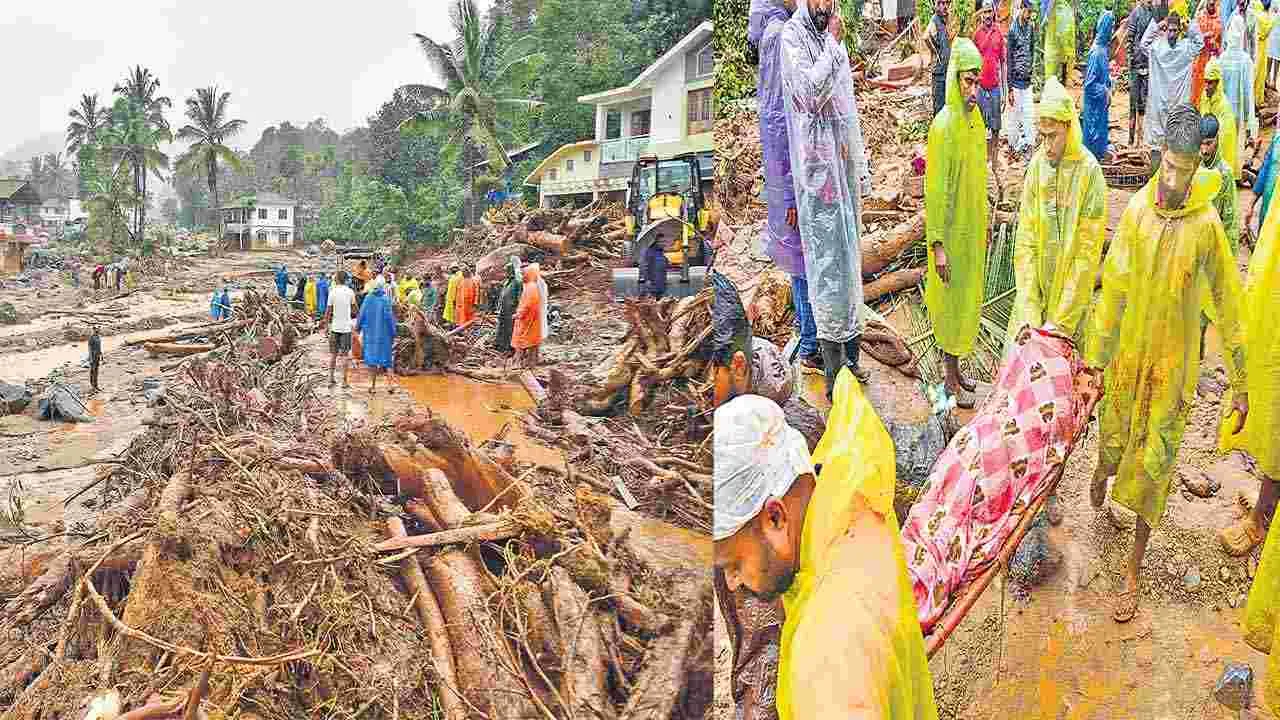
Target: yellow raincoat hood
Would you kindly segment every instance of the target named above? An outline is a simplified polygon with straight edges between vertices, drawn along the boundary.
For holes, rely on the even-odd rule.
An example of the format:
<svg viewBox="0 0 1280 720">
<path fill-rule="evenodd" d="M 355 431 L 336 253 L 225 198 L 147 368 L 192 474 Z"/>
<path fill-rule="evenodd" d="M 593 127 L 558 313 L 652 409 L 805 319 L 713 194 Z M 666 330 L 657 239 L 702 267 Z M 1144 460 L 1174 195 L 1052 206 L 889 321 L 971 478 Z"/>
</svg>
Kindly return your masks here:
<svg viewBox="0 0 1280 720">
<path fill-rule="evenodd" d="M 1205 81 L 1214 80 L 1219 82 L 1213 96 L 1208 96 L 1206 92 L 1201 98 L 1198 108 L 1202 115 L 1214 115 L 1219 123 L 1219 153 L 1232 172 L 1234 178 L 1240 177 L 1238 137 L 1238 124 L 1233 110 L 1225 92 L 1225 85 L 1222 81 L 1222 71 L 1219 59 L 1215 57 L 1208 62 L 1204 75 Z"/>
<path fill-rule="evenodd" d="M 845 717 L 853 709 L 869 711 L 866 716 L 889 720 L 936 720 L 937 714 L 928 664 L 892 502 L 896 472 L 893 442 L 860 387 L 849 371 L 841 369 L 834 391 L 834 401 L 825 434 L 812 455 L 815 464 L 822 467 L 805 514 L 800 551 L 800 568 L 791 587 L 783 597 L 786 618 L 781 637 L 776 706 L 780 720 Z M 818 672 L 824 678 L 819 684 L 809 681 Z"/>
<path fill-rule="evenodd" d="M 1084 334 L 1097 273 L 1100 268 L 1106 221 L 1106 186 L 1098 161 L 1083 146 L 1082 131 L 1074 101 L 1055 77 L 1045 82 L 1039 111 L 1041 116 L 1070 123 L 1063 160 L 1055 168 L 1042 145 L 1026 170 L 1019 211 L 1014 258 L 1017 289 L 1005 345 L 1006 352 L 1023 324 L 1038 327 L 1051 323 L 1062 333 L 1080 341 Z"/>
<path fill-rule="evenodd" d="M 988 226 L 986 131 L 979 108 L 965 109 L 959 79 L 960 72 L 982 69 L 982 59 L 976 47 L 968 38 L 960 38 L 952 45 L 947 77 L 946 104 L 931 123 L 928 137 L 925 184 L 926 236 L 929 258 L 925 295 L 935 338 L 940 349 L 953 355 L 966 356 L 972 352 L 978 333 L 985 272 Z M 933 246 L 941 243 L 950 265 L 951 281 L 944 286 L 936 271 Z"/>
</svg>

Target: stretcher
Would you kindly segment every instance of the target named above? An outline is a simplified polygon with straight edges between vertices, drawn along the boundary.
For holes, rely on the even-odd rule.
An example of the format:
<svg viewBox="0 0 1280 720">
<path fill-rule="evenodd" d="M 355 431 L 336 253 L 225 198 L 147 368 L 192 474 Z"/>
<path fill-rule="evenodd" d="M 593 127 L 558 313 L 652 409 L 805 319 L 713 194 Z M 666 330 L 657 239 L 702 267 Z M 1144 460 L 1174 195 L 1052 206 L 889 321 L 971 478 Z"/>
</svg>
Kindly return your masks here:
<svg viewBox="0 0 1280 720">
<path fill-rule="evenodd" d="M 1052 470 L 1044 489 L 1032 502 L 1002 546 L 995 560 L 990 562 L 980 574 L 954 593 L 944 614 L 935 624 L 931 633 L 925 635 L 927 657 L 931 658 L 937 653 L 963 620 L 1001 569 L 1007 568 L 1010 559 L 1022 541 L 1050 496 L 1055 492 L 1073 452 L 1083 440 L 1091 423 L 1082 424 L 1072 441 L 1071 446 L 1062 463 Z M 1101 394 L 1101 388 L 1095 386 L 1095 392 L 1085 408 L 1087 417 L 1092 418 Z"/>
</svg>

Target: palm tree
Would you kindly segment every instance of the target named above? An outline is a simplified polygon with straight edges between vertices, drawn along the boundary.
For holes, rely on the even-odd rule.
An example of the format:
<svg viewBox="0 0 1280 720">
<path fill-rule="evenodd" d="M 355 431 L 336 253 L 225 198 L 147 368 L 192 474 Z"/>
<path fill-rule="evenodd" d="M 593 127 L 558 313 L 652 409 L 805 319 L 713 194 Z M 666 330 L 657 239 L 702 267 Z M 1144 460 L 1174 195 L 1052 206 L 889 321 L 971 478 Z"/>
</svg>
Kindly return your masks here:
<svg viewBox="0 0 1280 720">
<path fill-rule="evenodd" d="M 161 143 L 173 141 L 172 134 L 165 128 L 155 128 L 140 104 L 133 99 L 119 98 L 113 107 L 110 127 L 104 132 L 103 147 L 113 176 L 119 173 L 118 162 L 126 163 L 134 185 L 133 197 L 136 209 L 135 224 L 129 231 L 135 243 L 141 243 L 145 235 L 146 205 L 146 173 L 150 170 L 161 180 L 165 179 L 160 171 L 169 168 L 169 157 L 158 149 Z"/>
<path fill-rule="evenodd" d="M 68 153 L 77 153 L 82 146 L 95 144 L 97 136 L 107 123 L 109 119 L 108 109 L 98 104 L 98 94 L 93 94 L 83 94 L 79 106 L 71 109 L 68 115 L 72 120 L 67 129 L 67 147 Z"/>
<path fill-rule="evenodd" d="M 242 119 L 227 119 L 227 104 L 231 93 L 225 91 L 219 94 L 215 85 L 205 88 L 199 88 L 185 102 L 185 114 L 190 123 L 178 130 L 177 139 L 195 142 L 178 161 L 178 170 L 195 178 L 201 171 L 205 174 L 213 201 L 213 209 L 216 221 L 218 243 L 222 241 L 222 215 L 220 211 L 217 183 L 219 159 L 238 172 L 243 167 L 237 154 L 225 144 L 227 140 L 242 131 L 247 124 Z"/>
<path fill-rule="evenodd" d="M 443 87 L 426 84 L 406 85 L 397 90 L 397 94 L 422 103 L 431 103 L 432 109 L 415 115 L 430 122 L 446 126 L 449 131 L 446 146 L 462 145 L 465 158 L 468 144 L 488 155 L 491 173 L 500 174 L 511 162 L 498 136 L 498 119 L 501 108 L 535 108 L 543 103 L 532 99 L 500 96 L 507 74 L 514 68 L 541 56 L 531 50 L 529 38 L 521 38 L 503 51 L 498 46 L 498 37 L 493 20 L 482 17 L 475 0 L 454 0 L 449 14 L 456 39 L 452 44 L 440 44 L 422 34 L 414 34 L 432 70 L 444 80 Z M 467 225 L 473 224 L 475 163 L 468 161 L 466 174 L 468 200 Z"/>
<path fill-rule="evenodd" d="M 61 198 L 67 197 L 65 186 L 67 175 L 67 169 L 63 154 L 58 152 L 44 154 L 44 172 L 47 185 L 52 188 L 54 196 Z"/>
<path fill-rule="evenodd" d="M 139 65 L 127 72 L 125 79 L 112 87 L 114 92 L 129 100 L 135 105 L 145 127 L 158 141 L 154 143 L 157 154 L 159 141 L 173 141 L 171 129 L 163 111 L 172 107 L 172 100 L 166 96 L 159 95 L 160 81 L 147 69 Z M 136 240 L 140 241 L 145 228 L 147 176 L 149 152 L 130 152 L 137 195 L 141 198 L 138 217 L 138 232 Z M 153 144 L 145 141 L 142 145 Z M 167 157 L 164 165 L 167 169 Z M 141 138 L 135 134 L 134 139 Z"/>
</svg>

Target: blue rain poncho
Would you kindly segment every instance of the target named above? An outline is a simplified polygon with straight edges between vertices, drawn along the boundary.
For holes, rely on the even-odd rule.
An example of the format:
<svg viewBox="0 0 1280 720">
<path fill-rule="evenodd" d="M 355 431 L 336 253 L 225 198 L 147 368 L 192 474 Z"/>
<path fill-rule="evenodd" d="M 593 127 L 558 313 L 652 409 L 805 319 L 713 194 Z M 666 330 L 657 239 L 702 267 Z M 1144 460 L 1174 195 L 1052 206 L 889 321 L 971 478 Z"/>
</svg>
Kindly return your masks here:
<svg viewBox="0 0 1280 720">
<path fill-rule="evenodd" d="M 288 279 L 287 268 L 282 264 L 275 274 L 275 281 L 279 297 L 283 299 L 286 298 L 288 286 Z"/>
<path fill-rule="evenodd" d="M 385 287 L 379 283 L 376 288 L 367 294 L 359 312 L 358 323 L 361 334 L 362 350 L 362 360 L 366 366 L 388 369 L 392 367 L 392 344 L 396 334 L 396 322 Z"/>
<path fill-rule="evenodd" d="M 316 311 L 319 316 L 323 316 L 327 310 L 328 298 L 330 284 L 327 276 L 321 274 L 316 283 Z"/>
<path fill-rule="evenodd" d="M 797 8 L 782 30 L 780 55 L 787 114 L 790 158 L 809 294 L 819 339 L 841 342 L 860 336 L 865 321 L 860 311 L 863 297 L 859 233 L 860 195 L 870 191 L 870 175 L 854 95 L 847 50 L 826 31 L 817 31 L 808 9 L 808 0 L 797 0 Z"/>
<path fill-rule="evenodd" d="M 1204 41 L 1197 21 L 1193 20 L 1187 33 L 1171 46 L 1165 33 L 1159 31 L 1159 23 L 1153 22 L 1149 24 L 1140 43 L 1140 51 L 1149 53 L 1149 92 L 1147 110 L 1144 120 L 1143 143 L 1158 148 L 1163 145 L 1165 127 L 1170 109 L 1177 104 L 1190 102 L 1190 97 L 1193 67 L 1204 46 Z"/>
<path fill-rule="evenodd" d="M 764 193 L 768 211 L 768 220 L 762 238 L 764 249 L 778 267 L 790 275 L 804 274 L 804 259 L 799 230 L 786 223 L 787 210 L 796 208 L 796 204 L 789 149 L 787 119 L 781 72 L 780 48 L 782 31 L 790 15 L 783 5 L 783 0 L 751 0 L 748 39 L 759 51 L 759 71 L 757 87 L 760 137 L 764 178 Z"/>
<path fill-rule="evenodd" d="M 1114 29 L 1115 19 L 1111 11 L 1107 10 L 1099 18 L 1094 42 L 1089 54 L 1083 89 L 1083 103 L 1082 126 L 1084 145 L 1097 158 L 1102 158 L 1109 146 L 1109 111 L 1112 82 L 1109 65 L 1110 45 Z"/>
<path fill-rule="evenodd" d="M 1261 200 L 1257 215 L 1257 224 L 1260 229 L 1265 222 L 1271 199 L 1274 193 L 1277 177 L 1280 177 L 1280 170 L 1277 166 L 1277 145 L 1280 141 L 1280 135 L 1274 135 L 1269 145 L 1252 188 L 1253 194 Z"/>
</svg>

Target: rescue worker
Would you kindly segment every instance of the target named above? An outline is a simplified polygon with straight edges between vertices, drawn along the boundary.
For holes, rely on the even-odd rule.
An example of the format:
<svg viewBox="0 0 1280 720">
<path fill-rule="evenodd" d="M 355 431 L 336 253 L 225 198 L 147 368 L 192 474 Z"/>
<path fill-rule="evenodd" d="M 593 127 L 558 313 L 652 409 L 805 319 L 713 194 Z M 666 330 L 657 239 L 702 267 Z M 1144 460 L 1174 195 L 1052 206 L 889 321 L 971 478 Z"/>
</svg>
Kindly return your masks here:
<svg viewBox="0 0 1280 720">
<path fill-rule="evenodd" d="M 935 339 L 943 355 L 946 390 L 962 408 L 973 408 L 976 384 L 960 373 L 959 358 L 973 352 L 978 330 L 983 296 L 987 241 L 988 209 L 985 129 L 977 105 L 978 75 L 983 61 L 972 42 L 962 37 L 953 44 L 947 82 L 947 105 L 931 124 L 928 137 L 925 184 L 926 235 L 929 257 L 925 296 Z"/>
<path fill-rule="evenodd" d="M 788 425 L 779 405 L 759 395 L 741 395 L 716 409 L 714 421 L 714 563 L 730 593 L 742 587 L 763 602 L 781 599 L 786 613 L 779 648 L 776 700 L 780 720 L 853 717 L 933 720 L 937 715 L 928 663 L 893 507 L 895 461 L 892 441 L 851 373 L 840 373 L 828 429 L 811 458 L 802 435 Z"/>
<path fill-rule="evenodd" d="M 1225 94 L 1220 63 L 1216 57 L 1208 65 L 1205 72 L 1204 95 L 1199 104 L 1199 110 L 1202 116 L 1212 116 L 1216 118 L 1218 126 L 1217 141 L 1218 151 L 1232 174 L 1231 190 L 1235 190 L 1234 178 L 1239 177 L 1240 168 L 1239 161 L 1238 128 L 1235 114 Z"/>
<path fill-rule="evenodd" d="M 1184 103 L 1170 110 L 1159 171 L 1128 203 L 1104 261 L 1101 297 L 1094 313 L 1084 358 L 1092 372 L 1105 372 L 1105 393 L 1099 416 L 1099 460 L 1091 485 L 1091 503 L 1100 508 L 1105 502 L 1108 478 L 1114 478 L 1110 498 L 1137 514 L 1134 546 L 1124 585 L 1115 601 L 1114 620 L 1125 623 L 1135 617 L 1139 602 L 1138 575 L 1151 531 L 1164 513 L 1175 459 L 1184 432 L 1191 397 L 1198 378 L 1198 330 L 1202 285 L 1208 285 L 1224 350 L 1223 359 L 1235 395 L 1231 403 L 1240 429 L 1248 415 L 1245 356 L 1240 316 L 1241 286 L 1221 221 L 1211 204 L 1221 185 L 1220 174 L 1202 167 L 1200 115 L 1193 107 Z"/>
<path fill-rule="evenodd" d="M 1109 9 L 1099 17 L 1093 45 L 1090 50 L 1083 87 L 1083 112 L 1082 127 L 1085 147 L 1101 162 L 1109 148 L 1110 119 L 1109 115 L 1112 87 L 1110 68 L 1110 54 L 1115 18 Z"/>
<path fill-rule="evenodd" d="M 91 391 L 96 394 L 99 390 L 98 379 L 102 355 L 101 339 L 98 326 L 95 324 L 92 328 L 92 333 L 88 341 L 88 351 Z"/>
<path fill-rule="evenodd" d="M 396 334 L 396 322 L 392 308 L 392 303 L 386 289 L 385 279 L 380 275 L 374 279 L 371 289 L 361 306 L 355 328 L 361 334 L 362 362 L 370 369 L 371 377 L 370 395 L 375 394 L 377 378 L 384 372 L 393 368 L 392 344 Z"/>
<path fill-rule="evenodd" d="M 506 280 L 499 300 L 497 316 L 498 320 L 498 326 L 495 338 L 495 349 L 505 357 L 510 357 L 514 352 L 512 345 L 512 338 L 516 311 L 521 299 L 523 284 L 520 258 L 512 255 L 506 267 Z"/>
<path fill-rule="evenodd" d="M 1209 62 L 1220 54 L 1223 31 L 1222 19 L 1218 12 L 1217 2 L 1210 0 L 1203 5 L 1196 18 L 1205 44 L 1197 56 L 1192 70 L 1191 89 L 1191 104 L 1199 105 L 1204 88 L 1205 72 Z"/>
<path fill-rule="evenodd" d="M 286 299 L 288 287 L 288 277 L 286 265 L 282 264 L 278 268 L 275 275 L 275 281 L 278 294 L 281 299 Z"/>
<path fill-rule="evenodd" d="M 1047 11 L 1044 15 L 1044 58 L 1046 78 L 1056 76 L 1064 86 L 1069 86 L 1070 68 L 1074 64 L 1076 55 L 1075 38 L 1076 26 L 1073 6 L 1069 0 L 1047 0 Z"/>
<path fill-rule="evenodd" d="M 1193 22 L 1186 36 L 1180 36 L 1182 23 L 1187 13 L 1185 0 L 1180 0 L 1170 6 L 1170 12 L 1162 23 L 1150 23 L 1139 44 L 1140 51 L 1148 54 L 1150 71 L 1148 105 L 1143 134 L 1143 143 L 1152 149 L 1152 173 L 1161 166 L 1159 149 L 1163 144 L 1165 128 L 1170 109 L 1176 105 L 1190 102 L 1192 68 L 1204 45 L 1198 22 Z"/>
<path fill-rule="evenodd" d="M 781 72 L 786 101 L 790 159 L 804 259 L 807 287 L 823 361 L 828 399 L 832 395 L 837 371 L 846 364 L 861 383 L 871 378 L 859 365 L 859 339 L 867 321 L 862 313 L 860 197 L 871 192 L 870 169 L 864 146 L 847 53 L 843 41 L 843 23 L 831 0 L 797 0 L 795 11 L 783 27 L 780 42 Z"/>
<path fill-rule="evenodd" d="M 541 298 L 541 287 L 538 281 L 538 272 L 534 265 L 523 268 L 521 296 L 515 315 L 512 345 L 516 351 L 520 368 L 536 368 L 538 361 L 538 350 L 542 341 Z"/>
</svg>

